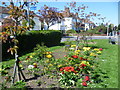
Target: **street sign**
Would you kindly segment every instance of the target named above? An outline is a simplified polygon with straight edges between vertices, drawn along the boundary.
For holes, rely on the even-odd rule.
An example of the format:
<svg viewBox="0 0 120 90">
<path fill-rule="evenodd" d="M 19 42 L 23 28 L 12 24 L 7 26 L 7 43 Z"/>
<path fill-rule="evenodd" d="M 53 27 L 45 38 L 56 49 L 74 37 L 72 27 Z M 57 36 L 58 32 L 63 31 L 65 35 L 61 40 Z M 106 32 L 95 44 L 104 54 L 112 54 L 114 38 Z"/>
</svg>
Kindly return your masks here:
<svg viewBox="0 0 120 90">
<path fill-rule="evenodd" d="M 36 10 L 38 8 L 36 6 L 32 6 L 31 8 L 30 6 L 30 10 Z"/>
</svg>

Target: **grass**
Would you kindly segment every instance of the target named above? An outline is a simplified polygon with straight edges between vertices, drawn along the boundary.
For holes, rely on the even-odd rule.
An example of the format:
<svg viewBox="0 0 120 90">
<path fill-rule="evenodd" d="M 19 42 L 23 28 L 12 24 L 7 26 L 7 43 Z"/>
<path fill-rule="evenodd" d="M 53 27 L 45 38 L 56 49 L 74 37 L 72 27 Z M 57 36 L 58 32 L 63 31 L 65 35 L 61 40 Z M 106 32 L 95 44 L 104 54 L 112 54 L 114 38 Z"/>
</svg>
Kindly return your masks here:
<svg viewBox="0 0 120 90">
<path fill-rule="evenodd" d="M 107 88 L 118 88 L 118 45 L 113 45 L 108 43 L 108 40 L 94 40 L 96 43 L 97 41 L 97 43 L 93 45 L 88 45 L 94 47 L 103 48 L 103 51 L 100 57 L 99 58 L 99 66 L 103 72 L 107 73 L 107 76 L 109 77 L 104 78 L 104 83 L 108 84 L 107 85 Z"/>
<path fill-rule="evenodd" d="M 103 48 L 104 49 L 102 54 L 99 58 L 99 63 L 102 70 L 107 73 L 107 74 L 109 78 L 108 79 L 107 77 L 105 82 L 109 85 L 106 86 L 109 88 L 118 88 L 118 45 L 112 45 L 108 43 L 108 40 L 94 40 L 97 41 L 97 45 L 96 43 L 94 46 Z"/>
<path fill-rule="evenodd" d="M 108 43 L 108 40 L 92 40 L 98 43 L 94 44 L 90 44 L 88 45 L 92 47 L 103 48 L 102 54 L 101 55 L 98 60 L 99 60 L 99 67 L 103 72 L 107 74 L 107 77 L 103 78 L 104 79 L 104 83 L 102 83 L 107 85 L 107 88 L 118 88 L 118 45 L 113 45 Z M 7 61 L 2 61 L 4 62 L 0 63 L 0 65 L 3 64 L 10 65 L 14 65 L 14 59 Z M 54 50 L 62 48 L 64 46 L 53 46 L 55 47 L 50 47 L 49 50 L 50 51 L 54 52 Z M 27 54 L 22 56 L 23 57 L 25 57 L 29 55 L 30 53 Z M 73 43 L 75 43 L 74 41 Z M 31 53 L 33 53 L 32 51 Z"/>
</svg>

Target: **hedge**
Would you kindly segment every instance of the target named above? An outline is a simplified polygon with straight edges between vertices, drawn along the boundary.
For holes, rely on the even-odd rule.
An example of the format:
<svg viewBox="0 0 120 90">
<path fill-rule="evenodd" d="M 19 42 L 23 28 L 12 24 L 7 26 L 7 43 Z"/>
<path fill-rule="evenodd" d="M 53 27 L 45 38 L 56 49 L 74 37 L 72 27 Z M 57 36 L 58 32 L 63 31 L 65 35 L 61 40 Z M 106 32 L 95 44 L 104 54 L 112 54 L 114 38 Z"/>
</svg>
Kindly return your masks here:
<svg viewBox="0 0 120 90">
<path fill-rule="evenodd" d="M 17 35 L 17 39 L 19 40 L 19 46 L 18 44 L 19 47 L 18 52 L 22 52 L 26 51 L 31 50 L 37 45 L 35 44 L 40 44 L 40 46 L 43 42 L 44 44 L 45 45 L 49 47 L 52 46 L 59 45 L 62 37 L 62 33 L 60 31 L 56 30 L 40 30 L 38 31 L 29 31 L 21 35 Z M 3 57 L 9 54 L 6 53 L 8 52 L 6 52 L 9 47 L 9 43 L 7 42 L 8 43 L 3 43 L 2 48 Z"/>
</svg>

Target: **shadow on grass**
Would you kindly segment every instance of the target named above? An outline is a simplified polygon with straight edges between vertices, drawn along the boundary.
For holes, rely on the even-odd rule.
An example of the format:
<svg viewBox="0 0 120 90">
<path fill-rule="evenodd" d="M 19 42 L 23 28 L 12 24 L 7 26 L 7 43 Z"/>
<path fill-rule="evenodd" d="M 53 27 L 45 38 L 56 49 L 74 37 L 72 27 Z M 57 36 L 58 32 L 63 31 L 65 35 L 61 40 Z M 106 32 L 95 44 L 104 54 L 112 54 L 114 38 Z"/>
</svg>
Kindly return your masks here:
<svg viewBox="0 0 120 90">
<path fill-rule="evenodd" d="M 29 53 L 33 52 L 35 50 L 32 50 L 36 47 L 33 48 L 28 50 L 18 50 L 18 53 L 19 57 L 20 57 Z M 7 54 L 2 54 L 2 61 L 7 61 L 11 59 L 14 59 L 14 55 L 9 54 L 11 53 L 5 53 Z M 51 46 L 47 46 L 48 48 L 58 46 L 64 46 L 66 44 L 64 43 L 59 43 L 61 44 Z"/>
</svg>

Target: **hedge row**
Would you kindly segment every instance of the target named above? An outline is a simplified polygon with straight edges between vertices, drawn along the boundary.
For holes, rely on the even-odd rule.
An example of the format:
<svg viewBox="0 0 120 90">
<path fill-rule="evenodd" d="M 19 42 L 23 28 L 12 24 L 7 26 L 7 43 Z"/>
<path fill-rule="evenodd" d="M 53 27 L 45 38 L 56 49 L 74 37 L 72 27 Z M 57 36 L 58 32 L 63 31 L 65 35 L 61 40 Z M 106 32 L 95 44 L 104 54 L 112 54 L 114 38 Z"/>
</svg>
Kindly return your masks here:
<svg viewBox="0 0 120 90">
<path fill-rule="evenodd" d="M 44 44 L 45 45 L 49 47 L 52 46 L 59 45 L 61 40 L 62 34 L 60 31 L 54 30 L 41 30 L 39 31 L 29 31 L 21 35 L 17 35 L 17 39 L 19 40 L 19 44 L 18 47 L 19 45 L 19 50 L 17 51 L 22 52 L 27 50 L 31 50 L 37 45 L 35 44 L 40 44 L 40 46 L 43 42 Z M 3 54 L 3 57 L 7 55 L 7 53 L 6 52 L 9 47 L 9 43 L 6 43 L 2 45 L 3 51 L 2 50 Z"/>
</svg>

